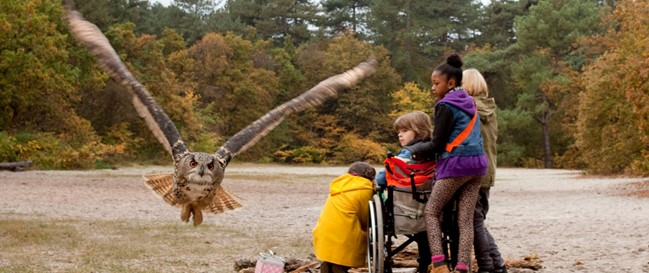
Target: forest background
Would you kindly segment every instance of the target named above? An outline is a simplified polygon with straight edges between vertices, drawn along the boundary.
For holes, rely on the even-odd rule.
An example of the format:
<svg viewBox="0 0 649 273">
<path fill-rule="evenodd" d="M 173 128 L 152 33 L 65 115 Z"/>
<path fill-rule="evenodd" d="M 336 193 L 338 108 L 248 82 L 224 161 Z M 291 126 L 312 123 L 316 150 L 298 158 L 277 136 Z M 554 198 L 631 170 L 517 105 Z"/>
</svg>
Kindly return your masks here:
<svg viewBox="0 0 649 273">
<path fill-rule="evenodd" d="M 336 99 L 288 119 L 236 160 L 298 164 L 345 164 L 359 159 L 379 164 L 387 151 L 400 149 L 392 123 L 398 115 L 417 109 L 433 114 L 433 100 L 430 95 L 430 73 L 449 53 L 459 52 L 465 60 L 465 67 L 481 70 L 498 105 L 498 166 L 584 169 L 592 173 L 649 175 L 649 84 L 649 1 L 613 0 L 493 0 L 488 4 L 470 0 L 323 0 L 319 2 L 304 0 L 175 0 L 168 6 L 143 0 L 89 0 L 76 2 L 77 9 L 104 32 L 131 71 L 147 88 L 178 127 L 190 150 L 215 151 L 223 141 L 274 107 L 311 88 L 325 78 L 342 72 L 373 56 L 380 62 L 376 73 Z M 127 91 L 99 70 L 89 52 L 74 41 L 63 21 L 63 8 L 60 0 L 0 0 L 0 162 L 30 159 L 40 169 L 110 168 L 132 164 L 169 164 L 169 157 L 134 111 Z"/>
</svg>

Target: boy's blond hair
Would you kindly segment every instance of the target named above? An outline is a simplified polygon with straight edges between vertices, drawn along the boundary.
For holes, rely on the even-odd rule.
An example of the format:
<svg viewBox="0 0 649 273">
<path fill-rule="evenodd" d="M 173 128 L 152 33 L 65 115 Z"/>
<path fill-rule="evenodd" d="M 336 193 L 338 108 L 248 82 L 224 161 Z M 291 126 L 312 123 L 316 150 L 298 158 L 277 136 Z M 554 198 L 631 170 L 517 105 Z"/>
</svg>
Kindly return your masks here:
<svg viewBox="0 0 649 273">
<path fill-rule="evenodd" d="M 486 82 L 484 78 L 480 72 L 477 69 L 471 68 L 463 71 L 463 75 L 462 88 L 466 90 L 469 95 L 474 96 L 479 96 L 481 95 L 488 96 L 488 87 Z"/>
<path fill-rule="evenodd" d="M 394 125 L 394 129 L 397 131 L 403 129 L 411 130 L 415 132 L 415 136 L 414 139 L 419 140 L 428 140 L 431 138 L 432 130 L 432 123 L 431 119 L 429 115 L 421 111 L 412 111 L 412 112 L 402 115 L 395 120 Z"/>
</svg>

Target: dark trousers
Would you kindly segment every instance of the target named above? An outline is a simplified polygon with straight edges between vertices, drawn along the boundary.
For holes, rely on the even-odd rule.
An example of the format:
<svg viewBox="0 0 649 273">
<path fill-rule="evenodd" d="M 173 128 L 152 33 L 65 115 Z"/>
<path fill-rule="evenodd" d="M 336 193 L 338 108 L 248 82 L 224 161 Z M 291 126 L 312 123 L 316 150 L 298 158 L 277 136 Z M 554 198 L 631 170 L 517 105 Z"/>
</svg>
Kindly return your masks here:
<svg viewBox="0 0 649 273">
<path fill-rule="evenodd" d="M 320 273 L 347 273 L 350 268 L 350 267 L 340 265 L 331 263 L 329 262 L 323 261 L 322 260 L 320 269 Z"/>
<path fill-rule="evenodd" d="M 418 256 L 417 260 L 418 264 L 418 273 L 426 273 L 431 262 L 431 254 L 429 246 L 428 237 L 426 232 L 420 232 L 416 234 L 415 233 L 414 238 L 418 248 Z"/>
<path fill-rule="evenodd" d="M 505 264 L 494 240 L 490 233 L 484 224 L 489 207 L 489 203 L 488 201 L 490 188 L 484 188 L 480 187 L 479 195 L 474 212 L 474 248 L 479 270 L 492 270 L 496 267 L 501 267 Z"/>
</svg>

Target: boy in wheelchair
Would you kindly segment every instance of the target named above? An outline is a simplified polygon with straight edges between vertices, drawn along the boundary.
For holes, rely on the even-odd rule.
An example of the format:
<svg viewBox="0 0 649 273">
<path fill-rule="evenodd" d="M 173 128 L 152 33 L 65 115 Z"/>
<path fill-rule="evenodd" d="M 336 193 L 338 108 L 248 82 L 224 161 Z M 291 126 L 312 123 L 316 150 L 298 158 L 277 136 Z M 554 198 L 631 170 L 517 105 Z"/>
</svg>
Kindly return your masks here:
<svg viewBox="0 0 649 273">
<path fill-rule="evenodd" d="M 426 223 L 424 217 L 424 210 L 427 197 L 431 190 L 434 178 L 435 161 L 415 162 L 412 158 L 412 153 L 409 146 L 422 141 L 429 141 L 432 133 L 432 123 L 429 115 L 420 111 L 413 111 L 397 118 L 394 123 L 394 128 L 397 132 L 400 144 L 402 148 L 396 156 L 389 153 L 385 163 L 386 169 L 380 170 L 375 179 L 380 193 L 385 197 L 386 191 L 391 198 L 386 198 L 387 216 L 386 235 L 392 235 L 403 234 L 408 236 L 417 243 L 419 254 L 417 259 L 419 272 L 427 272 L 431 256 L 426 233 Z M 415 181 L 411 186 L 411 180 Z"/>
</svg>

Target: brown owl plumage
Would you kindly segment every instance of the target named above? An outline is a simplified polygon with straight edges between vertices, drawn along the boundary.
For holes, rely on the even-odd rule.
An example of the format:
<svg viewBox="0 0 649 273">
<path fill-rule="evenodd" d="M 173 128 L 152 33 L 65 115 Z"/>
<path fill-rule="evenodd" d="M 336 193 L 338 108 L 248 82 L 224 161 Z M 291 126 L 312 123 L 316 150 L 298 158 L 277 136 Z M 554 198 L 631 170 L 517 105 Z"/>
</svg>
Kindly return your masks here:
<svg viewBox="0 0 649 273">
<path fill-rule="evenodd" d="M 169 204 L 181 207 L 181 220 L 187 222 L 192 218 L 194 226 L 201 224 L 203 219 L 202 210 L 218 213 L 242 206 L 221 185 L 226 167 L 232 158 L 252 146 L 284 120 L 288 115 L 319 105 L 327 99 L 338 95 L 340 91 L 350 88 L 358 82 L 375 72 L 376 61 L 372 60 L 363 63 L 341 74 L 328 78 L 309 90 L 272 110 L 240 131 L 229 139 L 213 154 L 189 151 L 182 140 L 178 131 L 174 124 L 159 106 L 147 90 L 128 70 L 101 31 L 93 24 L 85 20 L 80 13 L 66 6 L 66 18 L 71 32 L 76 39 L 88 48 L 95 57 L 100 67 L 115 80 L 125 86 L 132 94 L 134 107 L 158 140 L 172 156 L 175 168 L 173 174 L 145 175 L 146 184 Z"/>
</svg>

